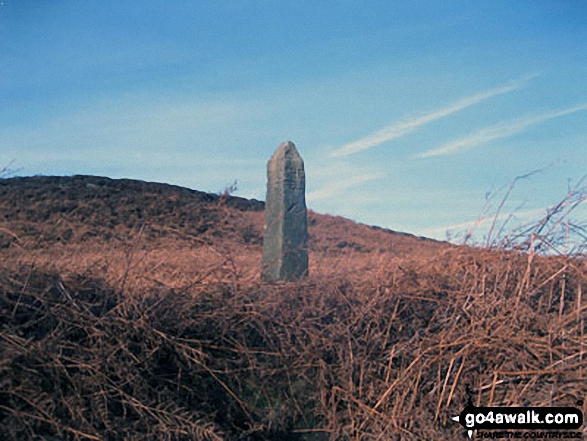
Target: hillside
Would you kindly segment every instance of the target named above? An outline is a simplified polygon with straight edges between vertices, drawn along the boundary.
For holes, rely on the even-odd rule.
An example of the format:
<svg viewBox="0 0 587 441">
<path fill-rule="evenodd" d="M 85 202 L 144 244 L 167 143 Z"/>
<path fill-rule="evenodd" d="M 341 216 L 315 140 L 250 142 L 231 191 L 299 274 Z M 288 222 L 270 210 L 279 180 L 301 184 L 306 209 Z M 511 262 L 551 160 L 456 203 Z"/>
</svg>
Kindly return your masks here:
<svg viewBox="0 0 587 441">
<path fill-rule="evenodd" d="M 1 247 L 17 241 L 32 244 L 36 241 L 44 247 L 48 244 L 60 243 L 65 244 L 82 242 L 91 237 L 107 241 L 135 237 L 139 230 L 151 239 L 158 239 L 173 235 L 189 243 L 191 239 L 211 240 L 211 237 L 225 236 L 231 232 L 231 239 L 241 243 L 261 244 L 262 240 L 262 214 L 265 204 L 260 201 L 206 193 L 172 185 L 131 180 L 89 176 L 57 177 L 40 176 L 0 180 L 0 221 L 5 231 L 1 233 Z M 370 252 L 377 248 L 399 253 L 429 250 L 432 240 L 395 232 L 375 227 L 366 227 L 339 217 L 325 216 L 310 212 L 310 244 L 314 251 L 350 248 Z M 336 239 L 344 232 L 356 239 L 348 242 Z"/>
<path fill-rule="evenodd" d="M 500 250 L 471 249 L 359 224 L 336 216 L 309 213 L 310 278 L 299 283 L 263 284 L 259 282 L 264 202 L 200 192 L 170 185 L 87 176 L 14 178 L 0 181 L 0 439 L 153 440 L 311 440 L 464 439 L 466 431 L 452 420 L 471 397 L 477 405 L 587 406 L 587 297 L 583 294 L 587 280 L 585 258 L 551 257 Z"/>
</svg>

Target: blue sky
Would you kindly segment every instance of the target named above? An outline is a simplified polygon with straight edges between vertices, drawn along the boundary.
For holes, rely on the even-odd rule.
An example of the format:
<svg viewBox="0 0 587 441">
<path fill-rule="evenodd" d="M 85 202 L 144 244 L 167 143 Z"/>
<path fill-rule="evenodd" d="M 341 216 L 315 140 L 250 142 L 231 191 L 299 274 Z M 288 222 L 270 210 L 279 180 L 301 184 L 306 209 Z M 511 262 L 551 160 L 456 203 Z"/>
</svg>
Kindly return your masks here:
<svg viewBox="0 0 587 441">
<path fill-rule="evenodd" d="M 0 7 L 0 164 L 14 163 L 22 175 L 59 175 L 88 174 L 132 178 L 177 184 L 205 191 L 220 191 L 237 179 L 239 196 L 265 199 L 266 161 L 282 140 L 294 141 L 306 163 L 308 206 L 318 212 L 342 215 L 363 222 L 444 240 L 447 230 L 461 230 L 480 217 L 487 195 L 508 186 L 515 177 L 540 168 L 545 170 L 519 182 L 505 209 L 518 208 L 520 222 L 538 215 L 565 196 L 569 187 L 587 172 L 587 4 L 584 0 L 341 1 L 233 0 L 195 1 L 71 1 L 5 0 Z"/>
</svg>

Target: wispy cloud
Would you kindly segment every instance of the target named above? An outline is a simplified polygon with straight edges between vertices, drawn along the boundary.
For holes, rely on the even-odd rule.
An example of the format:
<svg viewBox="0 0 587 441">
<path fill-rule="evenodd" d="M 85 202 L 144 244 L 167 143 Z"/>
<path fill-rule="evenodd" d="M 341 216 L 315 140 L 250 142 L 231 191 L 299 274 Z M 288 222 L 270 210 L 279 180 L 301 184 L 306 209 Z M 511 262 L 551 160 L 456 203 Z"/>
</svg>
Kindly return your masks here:
<svg viewBox="0 0 587 441">
<path fill-rule="evenodd" d="M 486 100 L 493 97 L 511 92 L 521 88 L 526 85 L 529 80 L 539 75 L 534 74 L 510 81 L 506 84 L 490 90 L 478 93 L 462 99 L 443 108 L 438 109 L 428 114 L 415 118 L 393 124 L 358 140 L 340 147 L 330 153 L 330 157 L 340 157 L 366 150 L 381 144 L 404 136 L 431 122 L 450 115 Z"/>
<path fill-rule="evenodd" d="M 338 180 L 317 190 L 309 192 L 306 197 L 308 201 L 313 201 L 333 197 L 350 188 L 367 182 L 380 179 L 386 176 L 382 173 L 374 173 L 367 175 L 352 176 L 343 180 Z"/>
<path fill-rule="evenodd" d="M 567 108 L 553 111 L 536 116 L 527 117 L 485 128 L 471 134 L 463 138 L 449 142 L 437 148 L 428 150 L 415 156 L 417 158 L 424 158 L 451 154 L 478 146 L 494 140 L 509 137 L 521 132 L 531 126 L 556 118 L 587 110 L 587 103 L 583 103 Z"/>
<path fill-rule="evenodd" d="M 545 211 L 544 209 L 528 209 L 526 210 L 519 210 L 514 213 L 502 213 L 497 216 L 489 215 L 485 215 L 480 217 L 475 220 L 442 226 L 425 228 L 419 230 L 418 233 L 427 237 L 440 239 L 444 239 L 447 233 L 451 234 L 458 233 L 471 233 L 475 230 L 480 229 L 484 231 L 494 222 L 504 221 L 513 217 L 519 222 L 534 219 L 543 215 Z"/>
</svg>

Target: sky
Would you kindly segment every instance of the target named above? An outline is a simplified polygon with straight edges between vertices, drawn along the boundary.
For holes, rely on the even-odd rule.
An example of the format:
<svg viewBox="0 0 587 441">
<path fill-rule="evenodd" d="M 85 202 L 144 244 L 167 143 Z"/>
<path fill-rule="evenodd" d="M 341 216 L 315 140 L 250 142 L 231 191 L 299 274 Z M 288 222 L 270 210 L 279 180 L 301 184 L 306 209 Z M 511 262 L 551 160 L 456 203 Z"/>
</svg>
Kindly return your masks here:
<svg viewBox="0 0 587 441">
<path fill-rule="evenodd" d="M 86 174 L 170 183 L 208 192 L 220 192 L 237 180 L 237 196 L 265 200 L 266 162 L 282 141 L 294 141 L 305 162 L 307 206 L 316 212 L 345 216 L 356 221 L 443 240 L 493 218 L 502 196 L 518 176 L 530 175 L 518 180 L 499 216 L 513 214 L 520 223 L 544 215 L 546 209 L 560 201 L 587 171 L 587 2 L 583 0 L 306 1 L 274 0 L 75 1 L 6 0 L 0 3 L 0 167 L 9 164 L 21 176 Z M 575 214 L 587 218 L 587 211 L 579 208 Z"/>
</svg>

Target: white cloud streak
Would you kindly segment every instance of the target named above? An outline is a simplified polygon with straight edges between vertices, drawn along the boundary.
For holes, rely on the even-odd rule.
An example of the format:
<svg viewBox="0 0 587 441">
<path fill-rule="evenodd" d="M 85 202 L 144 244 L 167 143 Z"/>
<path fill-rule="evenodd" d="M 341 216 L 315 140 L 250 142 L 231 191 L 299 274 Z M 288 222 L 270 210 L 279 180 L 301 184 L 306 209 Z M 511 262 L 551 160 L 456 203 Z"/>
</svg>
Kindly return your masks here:
<svg viewBox="0 0 587 441">
<path fill-rule="evenodd" d="M 493 89 L 476 94 L 462 99 L 446 107 L 434 111 L 423 116 L 395 123 L 376 132 L 366 136 L 358 140 L 342 146 L 331 152 L 329 157 L 341 157 L 356 153 L 404 136 L 431 122 L 450 115 L 486 100 L 496 96 L 508 93 L 519 89 L 526 85 L 529 80 L 539 75 L 533 74 L 528 76 L 513 80 L 506 84 Z"/>
<path fill-rule="evenodd" d="M 446 233 L 471 232 L 479 228 L 481 229 L 489 227 L 493 221 L 503 221 L 513 217 L 519 222 L 522 221 L 528 221 L 542 216 L 546 210 L 542 209 L 528 209 L 526 210 L 520 210 L 513 213 L 502 213 L 497 216 L 491 215 L 485 215 L 480 217 L 475 220 L 437 227 L 424 228 L 419 230 L 418 233 L 424 236 L 443 240 Z"/>
<path fill-rule="evenodd" d="M 533 116 L 499 124 L 482 129 L 467 136 L 447 143 L 437 148 L 428 150 L 415 156 L 417 158 L 424 158 L 448 155 L 484 144 L 494 140 L 509 137 L 521 132 L 531 126 L 556 118 L 587 110 L 587 102 L 564 109 L 557 110 L 542 114 L 537 116 Z"/>
<path fill-rule="evenodd" d="M 374 174 L 366 175 L 352 176 L 308 193 L 306 197 L 308 201 L 313 201 L 333 197 L 350 188 L 367 182 L 380 179 L 386 176 L 382 173 L 372 173 Z"/>
</svg>

